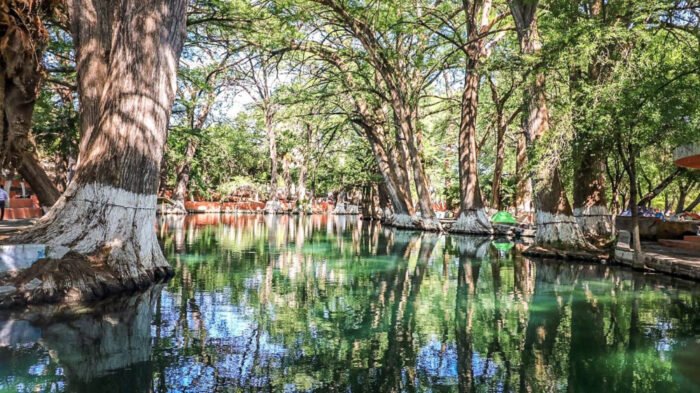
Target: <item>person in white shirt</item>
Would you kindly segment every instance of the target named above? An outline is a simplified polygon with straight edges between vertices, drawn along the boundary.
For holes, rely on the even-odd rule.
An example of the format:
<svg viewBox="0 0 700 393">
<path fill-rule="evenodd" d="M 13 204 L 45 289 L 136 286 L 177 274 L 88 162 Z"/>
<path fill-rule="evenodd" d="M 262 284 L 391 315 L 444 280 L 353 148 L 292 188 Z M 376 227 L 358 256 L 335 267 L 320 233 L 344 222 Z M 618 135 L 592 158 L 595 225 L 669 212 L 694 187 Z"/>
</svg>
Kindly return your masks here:
<svg viewBox="0 0 700 393">
<path fill-rule="evenodd" d="M 4 216 L 6 203 L 9 198 L 9 196 L 2 185 L 0 185 L 0 221 L 4 221 Z"/>
</svg>

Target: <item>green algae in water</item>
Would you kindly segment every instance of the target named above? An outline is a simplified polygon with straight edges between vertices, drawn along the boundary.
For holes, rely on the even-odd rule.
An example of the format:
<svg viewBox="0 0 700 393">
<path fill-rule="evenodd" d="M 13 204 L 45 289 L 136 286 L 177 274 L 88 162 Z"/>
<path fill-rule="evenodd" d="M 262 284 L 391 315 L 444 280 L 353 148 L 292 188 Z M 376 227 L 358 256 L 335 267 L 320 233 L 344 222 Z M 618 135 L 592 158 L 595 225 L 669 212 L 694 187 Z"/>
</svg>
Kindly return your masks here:
<svg viewBox="0 0 700 393">
<path fill-rule="evenodd" d="M 111 299 L 77 315 L 3 315 L 0 319 L 0 391 L 134 392 L 321 391 L 385 392 L 395 391 L 556 392 L 700 392 L 699 296 L 695 284 L 658 275 L 645 275 L 619 267 L 526 259 L 491 246 L 491 239 L 443 236 L 393 230 L 347 217 L 194 216 L 165 218 L 158 228 L 164 251 L 177 273 L 169 283 L 141 294 Z"/>
</svg>

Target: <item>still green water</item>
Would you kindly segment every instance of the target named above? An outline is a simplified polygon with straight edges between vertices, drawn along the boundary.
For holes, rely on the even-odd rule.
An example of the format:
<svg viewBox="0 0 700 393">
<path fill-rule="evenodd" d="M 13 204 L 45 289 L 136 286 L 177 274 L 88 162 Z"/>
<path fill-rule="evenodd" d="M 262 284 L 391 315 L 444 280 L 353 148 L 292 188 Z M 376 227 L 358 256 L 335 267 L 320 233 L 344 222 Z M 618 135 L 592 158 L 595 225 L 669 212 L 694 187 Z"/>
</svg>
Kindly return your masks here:
<svg viewBox="0 0 700 393">
<path fill-rule="evenodd" d="M 161 220 L 159 230 L 165 253 L 177 272 L 170 282 L 138 295 L 114 299 L 98 306 L 68 313 L 55 310 L 0 316 L 0 391 L 43 392 L 138 392 L 317 391 L 370 392 L 687 392 L 700 391 L 700 296 L 696 284 L 657 275 L 645 275 L 618 267 L 525 259 L 486 239 L 397 231 L 347 217 L 194 216 Z"/>
</svg>

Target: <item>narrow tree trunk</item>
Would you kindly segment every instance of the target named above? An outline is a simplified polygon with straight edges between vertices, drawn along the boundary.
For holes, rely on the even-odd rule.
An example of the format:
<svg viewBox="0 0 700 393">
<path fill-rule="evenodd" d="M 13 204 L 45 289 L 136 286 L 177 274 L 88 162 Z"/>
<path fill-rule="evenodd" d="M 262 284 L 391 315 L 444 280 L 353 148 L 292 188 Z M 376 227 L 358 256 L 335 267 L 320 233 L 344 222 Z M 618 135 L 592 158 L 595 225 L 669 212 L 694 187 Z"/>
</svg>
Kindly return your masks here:
<svg viewBox="0 0 700 393">
<path fill-rule="evenodd" d="M 636 187 L 630 187 L 630 205 L 632 221 L 632 246 L 635 255 L 633 264 L 638 267 L 640 267 L 641 251 L 641 245 L 639 223 L 638 194 Z M 628 164 L 626 167 L 630 180 L 630 184 L 636 184 L 637 179 L 636 162 L 636 153 L 630 145 L 629 151 L 630 151 Z"/>
<path fill-rule="evenodd" d="M 197 150 L 198 144 L 198 140 L 192 136 L 187 143 L 183 160 L 176 171 L 176 185 L 172 199 L 176 206 L 178 213 L 185 214 L 187 213 L 185 206 L 185 202 L 188 193 L 191 169 L 191 165 Z"/>
<path fill-rule="evenodd" d="M 688 192 L 687 188 L 681 186 L 680 189 L 679 199 L 677 203 L 677 205 L 675 211 L 676 214 L 679 214 L 683 212 L 685 208 L 685 201 L 687 197 L 687 192 Z"/>
<path fill-rule="evenodd" d="M 48 209 L 53 206 L 60 197 L 60 193 L 43 168 L 35 154 L 31 151 L 25 151 L 23 152 L 17 152 L 13 154 L 16 160 L 14 165 L 24 180 L 28 182 L 33 191 L 36 195 L 42 207 Z"/>
<path fill-rule="evenodd" d="M 645 206 L 651 203 L 652 200 L 657 196 L 672 183 L 675 178 L 683 172 L 683 168 L 677 168 L 676 170 L 660 182 L 657 186 L 652 189 L 639 200 L 638 203 L 641 206 Z"/>
<path fill-rule="evenodd" d="M 517 215 L 528 217 L 532 214 L 533 210 L 532 196 L 533 192 L 529 166 L 528 162 L 527 143 L 524 132 L 520 132 L 517 137 L 516 156 L 516 182 L 515 205 Z"/>
<path fill-rule="evenodd" d="M 277 178 L 278 168 L 277 147 L 276 134 L 274 127 L 272 114 L 266 109 L 265 118 L 265 124 L 268 141 L 268 150 L 270 161 L 270 200 L 277 200 L 277 190 L 278 182 Z"/>
<path fill-rule="evenodd" d="M 79 301 L 148 285 L 155 280 L 172 272 L 158 244 L 154 228 L 159 171 L 175 89 L 176 70 L 185 33 L 185 14 L 187 2 L 183 0 L 156 0 L 144 3 L 133 0 L 121 0 L 114 7 L 115 13 L 94 15 L 98 25 L 109 24 L 115 29 L 109 40 L 112 48 L 108 61 L 107 80 L 101 97 L 99 122 L 84 145 L 74 180 L 50 212 L 32 229 L 15 237 L 12 241 L 42 243 L 48 246 L 47 258 L 37 262 L 15 281 L 18 290 L 13 299 L 30 303 L 52 301 Z M 80 36 L 78 52 L 92 51 L 91 42 L 107 40 L 96 31 L 90 36 Z M 80 0 L 85 7 L 103 8 L 113 3 L 109 0 Z M 71 19 L 81 32 L 82 15 L 72 7 Z M 95 97 L 83 94 L 91 86 L 82 86 L 80 97 L 82 103 Z M 35 278 L 41 283 L 33 289 L 23 285 Z M 79 83 L 89 85 L 96 82 L 87 78 L 79 78 Z"/>
<path fill-rule="evenodd" d="M 698 194 L 698 196 L 688 205 L 684 207 L 684 211 L 687 212 L 692 212 L 699 204 L 700 206 L 700 194 Z"/>
<path fill-rule="evenodd" d="M 497 134 L 496 153 L 493 178 L 492 183 L 492 192 L 491 207 L 499 211 L 503 209 L 502 200 L 502 192 L 501 188 L 505 155 L 505 136 L 508 126 L 505 121 L 503 112 L 501 107 L 497 114 L 497 118 L 496 120 L 498 129 Z"/>
<path fill-rule="evenodd" d="M 465 85 L 462 97 L 458 148 L 459 152 L 460 194 L 460 215 L 450 229 L 451 232 L 478 234 L 491 234 L 493 230 L 484 208 L 478 177 L 477 167 L 476 127 L 478 104 L 479 76 L 476 71 L 477 61 L 468 59 L 465 81 Z"/>
</svg>

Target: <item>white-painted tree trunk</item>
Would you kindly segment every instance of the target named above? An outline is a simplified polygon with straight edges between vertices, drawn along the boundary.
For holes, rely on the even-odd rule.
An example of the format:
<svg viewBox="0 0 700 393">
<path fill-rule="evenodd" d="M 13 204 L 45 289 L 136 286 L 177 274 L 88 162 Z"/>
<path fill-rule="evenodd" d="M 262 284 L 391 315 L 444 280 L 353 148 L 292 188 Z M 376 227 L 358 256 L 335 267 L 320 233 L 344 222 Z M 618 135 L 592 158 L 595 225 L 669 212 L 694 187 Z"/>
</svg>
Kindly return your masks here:
<svg viewBox="0 0 700 393">
<path fill-rule="evenodd" d="M 455 233 L 482 235 L 492 235 L 494 232 L 493 228 L 484 208 L 478 209 L 460 213 L 459 217 L 452 225 L 448 232 Z"/>
<path fill-rule="evenodd" d="M 74 181 L 50 212 L 29 232 L 19 235 L 12 239 L 14 243 L 39 243 L 47 245 L 47 258 L 53 259 L 60 269 L 60 260 L 67 257 L 73 259 L 69 253 L 86 256 L 88 261 L 92 259 L 101 265 L 92 271 L 65 271 L 66 275 L 75 274 L 70 280 L 64 281 L 41 274 L 41 285 L 32 289 L 27 295 L 31 298 L 64 298 L 76 301 L 98 297 L 110 292 L 110 286 L 132 289 L 147 285 L 156 279 L 170 274 L 171 268 L 164 257 L 156 236 L 155 227 L 156 195 L 141 195 L 99 184 L 77 185 Z M 88 277 L 92 272 L 99 277 Z"/>
<path fill-rule="evenodd" d="M 536 234 L 536 244 L 544 246 L 553 246 L 557 248 L 571 249 L 586 248 L 590 246 L 583 240 L 583 236 L 574 216 L 562 214 L 554 214 L 537 210 L 535 217 L 537 231 Z"/>
<path fill-rule="evenodd" d="M 607 238 L 612 235 L 613 227 L 612 217 L 606 206 L 597 205 L 588 207 L 573 209 L 574 215 L 581 231 L 588 238 Z"/>
</svg>

